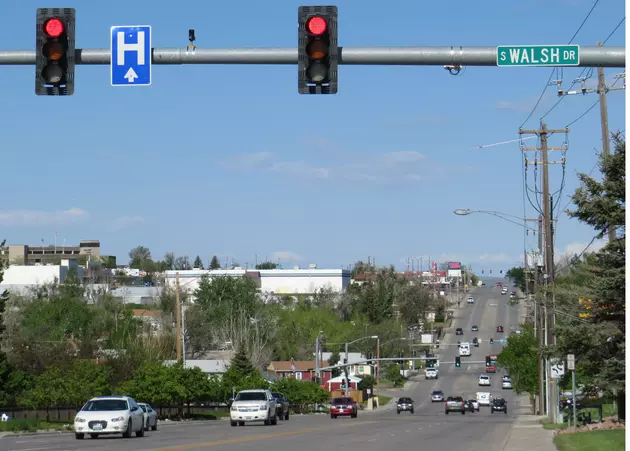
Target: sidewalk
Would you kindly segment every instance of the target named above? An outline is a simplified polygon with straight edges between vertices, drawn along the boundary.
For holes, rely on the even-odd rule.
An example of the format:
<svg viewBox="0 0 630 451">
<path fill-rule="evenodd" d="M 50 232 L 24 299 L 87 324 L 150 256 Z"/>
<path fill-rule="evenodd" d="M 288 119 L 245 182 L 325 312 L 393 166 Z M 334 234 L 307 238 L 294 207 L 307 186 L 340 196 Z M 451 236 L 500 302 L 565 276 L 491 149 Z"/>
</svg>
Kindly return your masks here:
<svg viewBox="0 0 630 451">
<path fill-rule="evenodd" d="M 554 436 L 554 431 L 544 429 L 540 422 L 543 416 L 527 415 L 520 415 L 515 421 L 504 445 L 501 451 L 556 451 L 556 448 L 552 441 Z"/>
</svg>

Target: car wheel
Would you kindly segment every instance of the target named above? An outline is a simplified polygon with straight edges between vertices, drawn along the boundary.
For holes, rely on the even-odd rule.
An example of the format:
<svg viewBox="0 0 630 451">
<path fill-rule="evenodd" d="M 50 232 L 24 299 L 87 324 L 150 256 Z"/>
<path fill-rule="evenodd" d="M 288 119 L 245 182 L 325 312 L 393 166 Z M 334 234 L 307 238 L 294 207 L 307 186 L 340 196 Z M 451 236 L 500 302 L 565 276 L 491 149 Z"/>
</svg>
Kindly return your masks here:
<svg viewBox="0 0 630 451">
<path fill-rule="evenodd" d="M 491 414 L 495 413 L 494 412 L 492 408 L 491 409 Z"/>
<path fill-rule="evenodd" d="M 460 412 L 463 414 L 461 415 L 465 415 L 466 412 L 464 411 Z"/>
<path fill-rule="evenodd" d="M 414 414 L 414 410 L 413 409 L 409 412 L 412 414 Z"/>
<path fill-rule="evenodd" d="M 153 426 L 151 428 L 152 431 L 156 431 L 157 429 L 157 417 Z"/>
<path fill-rule="evenodd" d="M 138 431 L 135 432 L 137 438 L 138 437 L 143 437 L 145 436 L 145 432 L 144 425 L 143 423 L 141 427 Z"/>
<path fill-rule="evenodd" d="M 355 414 L 351 414 L 351 418 L 357 418 L 358 414 L 359 413 L 353 413 Z"/>
<path fill-rule="evenodd" d="M 397 414 L 400 414 L 400 410 L 397 410 Z"/>
<path fill-rule="evenodd" d="M 449 413 L 449 411 L 446 410 L 445 413 L 447 416 Z"/>
<path fill-rule="evenodd" d="M 90 435 L 91 439 L 96 439 L 98 438 L 98 434 L 93 433 L 91 434 Z"/>
<path fill-rule="evenodd" d="M 288 410 L 287 411 L 287 412 L 284 417 L 284 420 L 287 421 L 289 420 L 290 416 L 290 414 Z"/>
<path fill-rule="evenodd" d="M 149 429 L 149 421 L 148 418 L 143 426 L 145 431 L 148 431 Z"/>
<path fill-rule="evenodd" d="M 243 421 L 239 421 L 238 424 L 240 426 L 245 426 L 245 422 Z"/>
<path fill-rule="evenodd" d="M 127 426 L 127 430 L 122 434 L 123 438 L 131 438 L 132 432 L 132 423 L 130 419 Z"/>
<path fill-rule="evenodd" d="M 507 414 L 507 410 L 505 410 L 504 413 Z"/>
<path fill-rule="evenodd" d="M 82 433 L 75 433 L 75 439 L 80 440 L 84 439 L 84 434 Z"/>
<path fill-rule="evenodd" d="M 274 414 L 271 420 L 271 425 L 277 425 L 278 421 L 278 417 L 277 414 L 278 413 Z"/>
<path fill-rule="evenodd" d="M 231 427 L 235 427 L 237 426 L 237 422 L 235 421 L 230 420 L 230 423 Z"/>
</svg>

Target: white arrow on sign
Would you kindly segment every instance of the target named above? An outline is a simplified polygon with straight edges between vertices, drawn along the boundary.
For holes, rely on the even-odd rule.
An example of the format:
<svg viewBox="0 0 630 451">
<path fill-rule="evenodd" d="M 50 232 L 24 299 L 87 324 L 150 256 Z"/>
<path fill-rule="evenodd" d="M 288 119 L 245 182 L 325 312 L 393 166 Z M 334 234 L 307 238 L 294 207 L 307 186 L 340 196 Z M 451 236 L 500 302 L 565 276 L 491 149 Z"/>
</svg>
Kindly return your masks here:
<svg viewBox="0 0 630 451">
<path fill-rule="evenodd" d="M 134 68 L 129 68 L 129 69 L 125 75 L 124 78 L 128 80 L 129 83 L 133 83 L 138 77 L 138 76 L 134 70 L 132 69 Z"/>
</svg>

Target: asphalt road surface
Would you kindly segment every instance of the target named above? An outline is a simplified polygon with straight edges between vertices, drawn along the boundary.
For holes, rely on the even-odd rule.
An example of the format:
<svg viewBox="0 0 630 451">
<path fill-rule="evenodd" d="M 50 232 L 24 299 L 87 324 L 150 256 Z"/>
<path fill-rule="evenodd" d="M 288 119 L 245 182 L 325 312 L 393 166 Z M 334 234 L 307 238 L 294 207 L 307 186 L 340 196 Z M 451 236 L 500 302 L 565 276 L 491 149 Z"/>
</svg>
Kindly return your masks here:
<svg viewBox="0 0 630 451">
<path fill-rule="evenodd" d="M 472 356 L 462 358 L 462 366 L 456 369 L 453 364 L 441 363 L 439 369 L 440 377 L 437 381 L 421 379 L 409 385 L 406 390 L 392 393 L 395 397 L 410 396 L 416 401 L 415 414 L 403 413 L 397 415 L 392 405 L 371 412 L 361 411 L 357 419 L 343 418 L 332 420 L 326 415 L 292 416 L 289 421 L 280 421 L 277 426 L 250 425 L 243 427 L 231 427 L 227 421 L 161 424 L 158 431 L 150 432 L 143 438 L 122 439 L 118 436 L 107 438 L 76 440 L 74 434 L 36 435 L 0 438 L 0 451 L 66 451 L 89 450 L 177 451 L 210 449 L 225 450 L 284 450 L 317 451 L 324 449 L 379 451 L 400 447 L 404 449 L 416 449 L 421 446 L 427 449 L 482 451 L 503 449 L 516 414 L 514 407 L 515 395 L 509 390 L 501 390 L 501 372 L 493 376 L 492 387 L 477 387 L 478 376 L 484 372 L 486 355 L 499 354 L 501 347 L 495 326 L 504 325 L 506 338 L 518 326 L 522 309 L 507 306 L 507 296 L 502 296 L 497 288 L 485 287 L 474 290 L 475 304 L 456 309 L 453 327 L 449 329 L 438 351 L 442 362 L 453 362 L 457 352 L 457 339 L 469 340 L 476 335 L 481 341 L 480 348 L 472 348 Z M 490 414 L 489 409 L 482 407 L 481 412 L 445 415 L 443 403 L 430 403 L 429 394 L 433 389 L 442 389 L 447 396 L 457 395 L 472 399 L 477 391 L 487 391 L 508 401 L 508 414 Z M 455 327 L 463 327 L 464 337 L 454 335 Z M 473 325 L 479 326 L 479 332 L 470 332 Z M 496 340 L 492 347 L 488 341 L 491 336 Z M 473 360 L 483 362 L 479 364 L 465 363 Z"/>
</svg>

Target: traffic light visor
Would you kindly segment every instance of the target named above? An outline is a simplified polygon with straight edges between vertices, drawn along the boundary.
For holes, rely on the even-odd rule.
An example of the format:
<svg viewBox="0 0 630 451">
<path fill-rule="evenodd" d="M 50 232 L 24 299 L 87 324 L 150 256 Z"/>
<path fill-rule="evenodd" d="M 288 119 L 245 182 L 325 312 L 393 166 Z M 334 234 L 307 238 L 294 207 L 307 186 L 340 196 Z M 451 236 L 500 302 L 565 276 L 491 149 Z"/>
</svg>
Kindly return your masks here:
<svg viewBox="0 0 630 451">
<path fill-rule="evenodd" d="M 325 33 L 327 29 L 327 22 L 323 17 L 319 16 L 312 16 L 306 24 L 307 31 L 313 35 L 319 36 Z"/>
<path fill-rule="evenodd" d="M 44 31 L 49 37 L 56 38 L 62 35 L 65 30 L 63 22 L 57 18 L 51 18 L 45 22 L 44 27 Z"/>
</svg>

